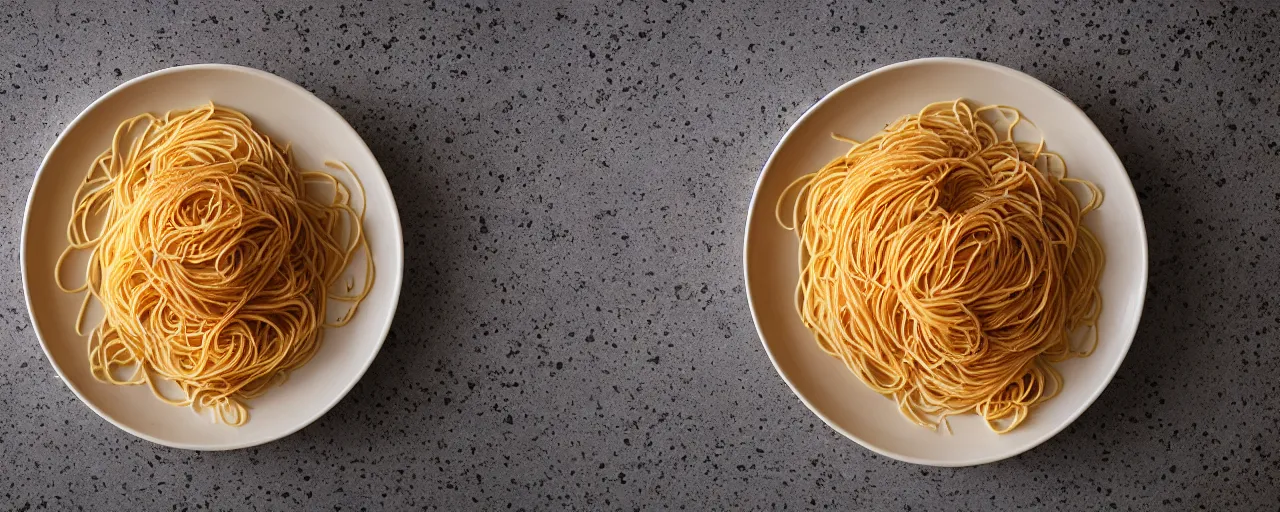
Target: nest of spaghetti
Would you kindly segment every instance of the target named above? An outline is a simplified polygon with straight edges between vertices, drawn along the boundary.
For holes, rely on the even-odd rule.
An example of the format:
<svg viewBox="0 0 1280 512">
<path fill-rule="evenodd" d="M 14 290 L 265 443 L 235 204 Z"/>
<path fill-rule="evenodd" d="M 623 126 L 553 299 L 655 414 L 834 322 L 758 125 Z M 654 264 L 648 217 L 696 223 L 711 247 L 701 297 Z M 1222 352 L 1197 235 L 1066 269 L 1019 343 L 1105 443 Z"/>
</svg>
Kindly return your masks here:
<svg viewBox="0 0 1280 512">
<path fill-rule="evenodd" d="M 58 263 L 58 285 L 68 292 L 87 291 L 76 330 L 81 333 L 92 297 L 102 306 L 102 320 L 89 332 L 89 366 L 96 379 L 115 384 L 149 385 L 159 398 L 174 405 L 214 409 L 214 420 L 237 426 L 248 420 L 247 399 L 257 397 L 310 360 L 320 347 L 324 328 L 347 324 L 373 283 L 373 267 L 362 225 L 363 213 L 352 206 L 350 189 L 331 173 L 299 170 L 288 148 L 276 145 L 239 112 L 210 104 L 193 110 L 171 112 L 159 118 L 146 113 L 120 124 L 110 148 L 92 164 L 73 202 L 73 215 L 68 229 L 69 247 Z M 83 286 L 65 286 L 61 275 L 70 254 L 90 250 Z M 363 283 L 357 290 L 354 277 L 338 282 L 358 251 L 366 251 Z M 336 318 L 330 318 L 329 303 L 345 304 Z M 331 167 L 351 172 L 345 165 L 330 162 Z"/>
<path fill-rule="evenodd" d="M 797 310 L 822 350 L 840 359 L 867 387 L 895 399 L 903 416 L 920 425 L 936 428 L 952 415 L 975 412 L 996 432 L 1008 432 L 1026 420 L 1032 408 L 1055 396 L 1065 383 L 1053 363 L 1089 355 L 1097 345 L 1097 321 L 1102 308 L 1098 285 L 1105 258 L 1098 240 L 1082 223 L 1082 217 L 1102 204 L 1101 190 L 1089 182 L 1067 177 L 1065 162 L 1043 145 L 1015 142 L 1015 127 L 1026 122 L 1016 109 L 998 106 L 976 108 L 958 100 L 927 105 L 918 114 L 902 117 L 862 143 L 836 136 L 853 145 L 849 152 L 792 184 L 783 200 L 797 192 L 789 223 L 779 203 L 779 221 L 797 233 L 801 242 Z"/>
</svg>

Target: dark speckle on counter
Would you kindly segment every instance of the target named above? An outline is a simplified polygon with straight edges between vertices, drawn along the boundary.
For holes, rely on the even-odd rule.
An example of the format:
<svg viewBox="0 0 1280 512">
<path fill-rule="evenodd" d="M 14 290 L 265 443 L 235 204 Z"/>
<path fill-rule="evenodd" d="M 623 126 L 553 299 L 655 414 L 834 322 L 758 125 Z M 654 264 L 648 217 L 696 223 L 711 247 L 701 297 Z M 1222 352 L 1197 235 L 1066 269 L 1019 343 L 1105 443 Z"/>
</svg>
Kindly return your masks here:
<svg viewBox="0 0 1280 512">
<path fill-rule="evenodd" d="M 1274 509 L 1280 498 L 1280 152 L 1280 7 L 1273 3 L 960 1 L 742 3 L 702 2 L 197 2 L 6 2 L 0 13 L 0 163 L 14 178 L 0 190 L 6 292 L 0 302 L 0 501 L 15 510 L 225 509 L 397 510 L 420 509 L 718 509 L 935 510 Z M 1075 424 L 1031 452 L 991 465 L 956 470 L 913 466 L 873 454 L 828 428 L 797 399 L 774 371 L 755 333 L 742 288 L 742 229 L 752 191 L 766 157 L 790 124 L 827 91 L 878 66 L 921 56 L 971 56 L 1025 71 L 1062 91 L 1087 112 L 1118 152 L 1140 197 L 1149 237 L 1151 274 L 1144 316 L 1129 356 L 1109 388 Z M 221 61 L 260 68 L 296 81 L 336 108 L 368 142 L 393 186 L 405 231 L 405 283 L 392 334 L 368 374 L 332 412 L 297 434 L 257 448 L 209 454 L 170 449 L 137 439 L 97 417 L 61 383 L 44 356 L 25 314 L 19 265 L 22 206 L 42 157 L 68 122 L 97 97 L 129 78 L 170 65 Z"/>
</svg>

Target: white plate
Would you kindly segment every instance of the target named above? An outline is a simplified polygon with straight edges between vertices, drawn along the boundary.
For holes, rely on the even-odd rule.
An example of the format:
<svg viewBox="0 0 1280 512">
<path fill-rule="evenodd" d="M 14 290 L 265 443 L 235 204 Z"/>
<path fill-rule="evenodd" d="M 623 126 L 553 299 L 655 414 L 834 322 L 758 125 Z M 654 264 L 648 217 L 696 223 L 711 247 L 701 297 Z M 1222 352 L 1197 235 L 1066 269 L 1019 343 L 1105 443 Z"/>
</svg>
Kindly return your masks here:
<svg viewBox="0 0 1280 512">
<path fill-rule="evenodd" d="M 28 199 L 21 250 L 24 291 L 35 331 L 53 367 L 74 393 L 96 413 L 125 431 L 159 444 L 188 449 L 213 450 L 242 448 L 269 442 L 297 431 L 323 415 L 351 389 L 373 361 L 390 328 L 401 285 L 403 258 L 401 226 L 389 185 L 372 153 L 354 130 L 332 108 L 306 90 L 273 74 L 237 66 L 208 64 L 168 68 L 126 82 L 92 103 L 63 131 L 43 161 Z M 210 101 L 245 112 L 259 129 L 277 141 L 292 144 L 298 165 L 319 170 L 326 159 L 348 162 L 366 188 L 368 208 L 365 225 L 377 272 L 374 287 L 348 326 L 327 330 L 322 347 L 309 363 L 291 374 L 285 383 L 250 401 L 250 422 L 239 428 L 212 423 L 209 411 L 199 416 L 190 409 L 163 404 L 144 386 L 117 386 L 99 382 L 89 373 L 86 338 L 76 335 L 73 324 L 82 296 L 64 293 L 54 284 L 54 262 L 67 245 L 66 232 L 72 196 L 92 161 L 108 147 L 118 123 L 143 112 L 158 114 L 174 109 L 195 107 Z"/>
<path fill-rule="evenodd" d="M 1070 424 L 1099 396 L 1119 367 L 1134 337 L 1141 313 L 1147 278 L 1147 245 L 1139 203 L 1122 164 L 1102 134 L 1081 110 L 1052 88 L 1023 73 L 990 63 L 965 59 L 933 58 L 899 63 L 875 70 L 843 85 L 815 104 L 789 129 L 765 165 L 755 191 L 747 221 L 744 262 L 748 299 L 758 333 L 777 371 L 805 404 L 832 428 L 877 453 L 912 463 L 942 466 L 976 465 L 1011 457 L 1040 444 Z M 1098 235 L 1108 258 L 1100 285 L 1104 308 L 1100 322 L 1101 339 L 1097 351 L 1090 357 L 1057 364 L 1066 379 L 1062 394 L 1034 409 L 1029 419 L 1009 434 L 995 435 L 973 414 L 950 418 L 954 434 L 920 428 L 901 416 L 892 400 L 867 389 L 840 361 L 821 352 L 795 312 L 793 301 L 798 276 L 796 236 L 776 225 L 774 208 L 784 188 L 797 177 L 815 171 L 848 149 L 847 144 L 830 139 L 833 131 L 859 140 L 869 137 L 900 116 L 918 112 L 925 104 L 962 97 L 981 104 L 1002 104 L 1018 108 L 1043 131 L 1049 149 L 1062 154 L 1072 176 L 1093 181 L 1105 191 L 1105 201 L 1100 209 L 1088 215 L 1085 224 Z"/>
</svg>

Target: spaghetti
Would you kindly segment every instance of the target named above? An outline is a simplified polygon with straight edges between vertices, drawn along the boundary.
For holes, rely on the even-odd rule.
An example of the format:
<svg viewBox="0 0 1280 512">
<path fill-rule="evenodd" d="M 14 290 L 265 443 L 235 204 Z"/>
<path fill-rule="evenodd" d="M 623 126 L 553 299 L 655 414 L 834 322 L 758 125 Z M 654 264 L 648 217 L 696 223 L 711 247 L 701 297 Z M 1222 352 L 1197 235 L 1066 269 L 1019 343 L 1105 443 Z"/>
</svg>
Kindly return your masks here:
<svg viewBox="0 0 1280 512">
<path fill-rule="evenodd" d="M 309 360 L 319 349 L 323 327 L 345 326 L 372 287 L 374 270 L 363 228 L 364 200 L 358 212 L 351 204 L 351 190 L 332 174 L 298 170 L 289 151 L 257 132 L 244 114 L 211 104 L 190 111 L 173 111 L 159 118 L 145 113 L 119 125 L 110 148 L 94 161 L 74 198 L 68 232 L 69 246 L 57 261 L 57 286 L 69 293 L 87 292 L 75 325 L 80 335 L 93 297 L 102 305 L 103 317 L 89 335 L 88 355 L 92 374 L 101 381 L 125 385 L 147 384 L 159 399 L 174 405 L 213 409 L 215 421 L 241 426 L 249 417 L 244 400 L 260 395 Z M 64 284 L 61 271 L 70 254 L 90 250 L 84 284 L 74 287 Z M 340 292 L 337 282 L 358 251 L 365 251 L 365 279 L 359 290 L 351 279 Z M 348 306 L 335 320 L 327 317 L 329 299 Z M 171 397 L 157 385 L 158 378 L 175 382 L 179 396 Z M 351 174 L 363 199 L 364 190 L 346 165 L 327 161 L 327 165 Z M 307 192 L 314 185 L 332 187 L 333 193 Z"/>
<path fill-rule="evenodd" d="M 1014 142 L 1014 129 L 1023 119 L 1017 110 L 996 105 L 972 109 L 962 100 L 927 105 L 918 114 L 903 117 L 862 143 L 835 136 L 854 145 L 846 154 L 790 184 L 782 201 L 799 189 L 788 224 L 780 201 L 776 214 L 783 227 L 796 230 L 801 242 L 797 310 L 822 350 L 838 358 L 867 386 L 896 400 L 902 414 L 919 425 L 935 428 L 951 415 L 975 411 L 997 433 L 1009 432 L 1025 420 L 1031 408 L 1058 394 L 1064 382 L 1052 363 L 1089 355 L 1098 344 L 1097 322 L 1102 306 L 1097 284 L 1105 262 L 1099 240 L 1081 224 L 1081 217 L 1101 205 L 1101 191 L 1090 182 L 1068 178 L 1061 156 L 1044 151 L 1044 142 L 1033 145 Z M 1093 339 L 1086 347 L 1072 344 L 1073 333 L 1088 327 Z M 1081 206 L 1069 183 L 1089 189 L 1089 201 Z M 1000 131 L 982 116 L 1002 117 L 1009 125 Z"/>
</svg>

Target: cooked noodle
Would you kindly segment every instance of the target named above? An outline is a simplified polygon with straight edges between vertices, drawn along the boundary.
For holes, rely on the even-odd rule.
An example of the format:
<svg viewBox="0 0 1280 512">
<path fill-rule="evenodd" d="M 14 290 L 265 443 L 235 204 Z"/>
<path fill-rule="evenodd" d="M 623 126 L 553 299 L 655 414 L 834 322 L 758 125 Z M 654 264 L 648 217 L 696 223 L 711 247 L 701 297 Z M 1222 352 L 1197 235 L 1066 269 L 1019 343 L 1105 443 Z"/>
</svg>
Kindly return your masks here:
<svg viewBox="0 0 1280 512">
<path fill-rule="evenodd" d="M 351 204 L 351 191 L 330 173 L 299 171 L 288 148 L 280 148 L 254 129 L 243 113 L 211 104 L 193 110 L 171 112 L 160 118 L 145 113 L 119 125 L 110 148 L 93 163 L 72 202 L 73 214 L 68 229 L 69 246 L 57 262 L 56 279 L 64 292 L 87 292 L 75 327 L 81 335 L 91 297 L 103 306 L 103 318 L 89 335 L 88 355 L 93 376 L 107 383 L 149 385 L 158 398 L 174 405 L 214 409 L 216 420 L 239 426 L 249 419 L 245 400 L 259 395 L 307 362 L 321 345 L 322 327 L 346 325 L 372 286 L 374 269 L 363 229 L 363 198 L 358 212 Z M 84 285 L 66 286 L 61 273 L 70 253 L 91 250 Z M 365 279 L 358 290 L 350 279 L 340 293 L 332 289 L 358 251 L 365 251 Z M 170 397 L 157 385 L 157 378 L 175 382 L 181 396 Z M 337 318 L 327 318 L 329 299 L 348 305 Z M 332 188 L 332 192 L 308 192 L 308 184 Z M 347 166 L 329 161 L 329 166 L 352 174 Z"/>
<path fill-rule="evenodd" d="M 1031 408 L 1061 391 L 1062 376 L 1051 364 L 1091 354 L 1097 344 L 1097 320 L 1102 309 L 1098 285 L 1105 258 L 1097 238 L 1081 224 L 1081 217 L 1101 205 L 1101 191 L 1090 182 L 1067 178 L 1063 159 L 1037 145 L 1015 143 L 1014 127 L 1023 121 L 1019 112 L 1007 107 L 993 106 L 971 109 L 964 101 L 928 104 L 919 114 L 903 117 L 863 143 L 837 137 L 854 145 L 845 155 L 790 184 L 777 209 L 780 224 L 797 232 L 801 242 L 797 309 L 822 350 L 841 359 L 866 386 L 895 398 L 902 413 L 913 422 L 933 428 L 955 413 L 977 412 L 995 432 L 1009 432 L 1027 418 Z M 1072 346 L 1073 332 L 1089 327 L 1093 340 L 1084 347 Z M 1068 182 L 1089 189 L 1090 199 L 1082 207 Z M 1009 127 L 999 131 L 982 116 L 1005 117 Z M 783 220 L 784 201 L 797 195 L 789 223 Z"/>
</svg>

